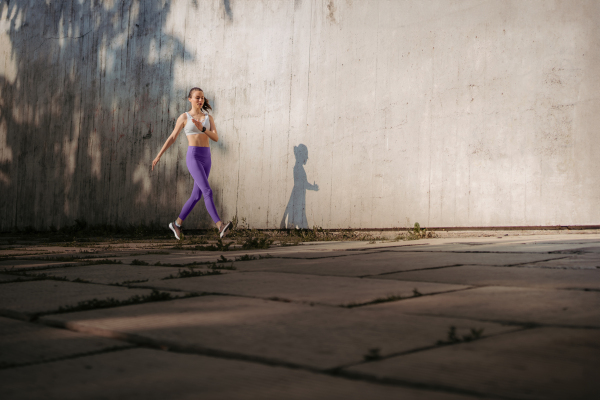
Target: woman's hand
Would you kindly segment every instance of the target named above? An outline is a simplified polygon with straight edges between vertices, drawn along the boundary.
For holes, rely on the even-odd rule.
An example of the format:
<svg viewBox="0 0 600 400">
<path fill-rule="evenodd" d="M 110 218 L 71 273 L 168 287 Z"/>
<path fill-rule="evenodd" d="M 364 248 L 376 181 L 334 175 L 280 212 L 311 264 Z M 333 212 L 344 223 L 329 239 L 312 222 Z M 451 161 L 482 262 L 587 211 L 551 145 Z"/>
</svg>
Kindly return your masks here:
<svg viewBox="0 0 600 400">
<path fill-rule="evenodd" d="M 198 129 L 198 130 L 202 131 L 203 127 L 203 124 L 199 121 L 194 118 L 192 118 L 192 121 Z"/>
<path fill-rule="evenodd" d="M 158 157 L 154 159 L 152 163 L 152 170 L 153 172 L 154 168 L 159 161 L 160 159 L 160 157 Z"/>
</svg>

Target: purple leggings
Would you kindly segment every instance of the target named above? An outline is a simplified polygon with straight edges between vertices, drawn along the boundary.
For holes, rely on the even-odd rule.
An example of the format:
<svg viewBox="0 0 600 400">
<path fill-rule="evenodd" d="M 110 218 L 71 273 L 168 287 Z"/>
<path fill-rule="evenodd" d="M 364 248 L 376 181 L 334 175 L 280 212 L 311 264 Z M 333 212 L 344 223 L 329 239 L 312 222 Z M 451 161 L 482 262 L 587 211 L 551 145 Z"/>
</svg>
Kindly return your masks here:
<svg viewBox="0 0 600 400">
<path fill-rule="evenodd" d="M 179 217 L 183 221 L 188 215 L 203 195 L 204 195 L 205 204 L 208 212 L 215 223 L 220 220 L 214 204 L 212 192 L 208 182 L 208 177 L 211 167 L 211 155 L 209 147 L 205 147 L 189 146 L 186 157 L 186 161 L 188 169 L 194 180 L 194 187 L 190 197 L 183 207 Z"/>
</svg>

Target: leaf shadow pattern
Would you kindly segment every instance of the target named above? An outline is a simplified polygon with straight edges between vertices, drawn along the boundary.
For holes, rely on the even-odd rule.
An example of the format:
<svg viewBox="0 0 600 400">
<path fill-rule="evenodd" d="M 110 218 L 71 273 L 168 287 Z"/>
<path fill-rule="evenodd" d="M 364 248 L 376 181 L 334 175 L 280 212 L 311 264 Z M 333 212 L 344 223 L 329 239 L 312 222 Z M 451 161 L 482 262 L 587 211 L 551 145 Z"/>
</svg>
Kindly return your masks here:
<svg viewBox="0 0 600 400">
<path fill-rule="evenodd" d="M 82 218 L 92 224 L 129 224 L 145 221 L 149 214 L 158 221 L 165 218 L 160 213 L 175 213 L 172 209 L 161 211 L 168 202 L 149 178 L 149 165 L 153 156 L 174 124 L 176 113 L 187 106 L 184 96 L 185 88 L 176 87 L 173 71 L 176 63 L 193 61 L 194 57 L 167 24 L 172 2 L 165 0 L 119 0 L 111 2 L 82 0 L 51 2 L 8 1 L 0 3 L 0 17 L 3 23 L 1 55 L 8 61 L 0 69 L 0 188 L 0 231 L 28 225 L 40 229 L 70 225 L 75 218 Z M 173 167 L 166 179 L 177 177 L 177 169 Z M 154 196 L 162 198 L 152 202 Z"/>
</svg>

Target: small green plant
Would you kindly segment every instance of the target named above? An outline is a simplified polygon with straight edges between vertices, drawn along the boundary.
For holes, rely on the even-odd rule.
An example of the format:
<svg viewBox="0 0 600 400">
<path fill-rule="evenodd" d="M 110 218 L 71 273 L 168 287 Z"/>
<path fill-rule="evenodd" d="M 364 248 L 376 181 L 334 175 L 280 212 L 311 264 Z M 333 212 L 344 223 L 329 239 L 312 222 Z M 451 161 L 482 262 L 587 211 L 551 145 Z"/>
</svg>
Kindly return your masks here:
<svg viewBox="0 0 600 400">
<path fill-rule="evenodd" d="M 141 265 L 145 266 L 149 265 L 149 263 L 145 261 L 136 259 L 135 259 L 131 261 L 131 265 Z"/>
<path fill-rule="evenodd" d="M 363 357 L 364 361 L 372 361 L 381 359 L 380 348 L 373 348 L 368 350 L 367 355 L 366 353 Z"/>
<path fill-rule="evenodd" d="M 240 257 L 236 257 L 235 260 L 238 261 L 247 261 L 256 260 L 256 257 L 246 254 Z"/>
<path fill-rule="evenodd" d="M 470 330 L 470 334 L 464 335 L 461 338 L 457 335 L 455 326 L 450 326 L 448 331 L 446 340 L 438 340 L 436 345 L 444 345 L 464 342 L 468 342 L 479 339 L 481 338 L 483 334 L 484 328 L 479 329 L 471 328 Z"/>
<path fill-rule="evenodd" d="M 217 261 L 217 263 L 223 263 L 231 261 L 232 260 L 228 259 L 222 255 L 220 255 L 220 257 Z"/>
</svg>

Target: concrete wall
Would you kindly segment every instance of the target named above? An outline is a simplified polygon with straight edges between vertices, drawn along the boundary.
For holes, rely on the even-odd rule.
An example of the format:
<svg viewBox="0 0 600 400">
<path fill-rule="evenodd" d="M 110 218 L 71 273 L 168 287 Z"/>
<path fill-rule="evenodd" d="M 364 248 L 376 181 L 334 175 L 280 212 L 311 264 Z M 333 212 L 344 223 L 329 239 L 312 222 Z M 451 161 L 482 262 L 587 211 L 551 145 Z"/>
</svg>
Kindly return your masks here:
<svg viewBox="0 0 600 400">
<path fill-rule="evenodd" d="M 407 226 L 417 221 L 424 226 L 526 226 L 600 224 L 600 95 L 600 1 L 542 1 L 228 0 L 4 1 L 0 2 L 0 231 L 15 227 L 58 228 L 79 219 L 95 224 L 166 224 L 177 216 L 193 185 L 185 165 L 186 139 L 182 135 L 151 174 L 150 165 L 181 113 L 187 110 L 187 90 L 200 85 L 212 104 L 221 141 L 212 145 L 213 167 L 210 178 L 219 212 L 227 220 L 237 214 L 255 228 L 317 225 L 326 228 L 379 228 Z M 201 202 L 186 221 L 188 227 L 209 227 L 210 219 Z"/>
</svg>

